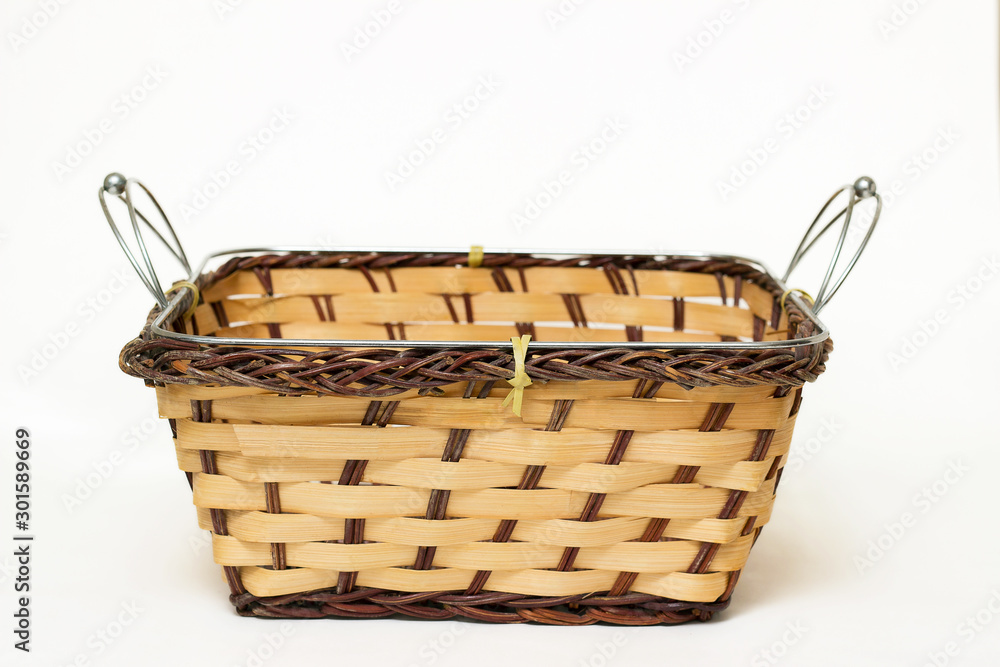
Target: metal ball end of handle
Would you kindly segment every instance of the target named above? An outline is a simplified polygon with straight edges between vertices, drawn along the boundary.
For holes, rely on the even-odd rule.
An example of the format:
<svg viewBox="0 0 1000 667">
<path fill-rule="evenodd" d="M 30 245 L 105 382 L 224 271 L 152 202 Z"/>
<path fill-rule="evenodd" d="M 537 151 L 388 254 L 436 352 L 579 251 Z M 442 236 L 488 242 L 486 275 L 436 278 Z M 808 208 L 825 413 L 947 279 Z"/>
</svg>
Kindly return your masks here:
<svg viewBox="0 0 1000 667">
<path fill-rule="evenodd" d="M 864 199 L 876 195 L 876 185 L 873 179 L 867 176 L 862 176 L 855 181 L 853 185 L 854 191 L 856 195 L 859 199 Z"/>
<path fill-rule="evenodd" d="M 112 172 L 105 177 L 103 184 L 104 191 L 114 196 L 122 195 L 124 193 L 127 180 L 123 175 L 117 172 Z"/>
</svg>

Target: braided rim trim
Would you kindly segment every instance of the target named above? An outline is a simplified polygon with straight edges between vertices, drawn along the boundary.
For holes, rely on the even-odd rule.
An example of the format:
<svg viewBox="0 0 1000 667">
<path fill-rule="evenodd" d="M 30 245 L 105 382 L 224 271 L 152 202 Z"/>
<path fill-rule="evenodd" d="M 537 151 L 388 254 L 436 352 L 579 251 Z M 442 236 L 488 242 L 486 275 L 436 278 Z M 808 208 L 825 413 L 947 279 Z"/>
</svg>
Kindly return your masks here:
<svg viewBox="0 0 1000 667">
<path fill-rule="evenodd" d="M 335 588 L 274 597 L 258 597 L 248 594 L 229 596 L 239 615 L 278 618 L 322 618 L 326 617 L 379 618 L 398 616 L 440 620 L 461 617 L 496 623 L 536 623 L 554 625 L 588 625 L 599 623 L 634 626 L 684 623 L 695 620 L 709 621 L 714 613 L 727 608 L 730 600 L 708 603 L 694 603 L 635 593 L 620 596 L 580 595 L 557 597 L 543 597 L 491 592 L 467 595 L 459 591 L 416 593 L 398 593 L 380 589 L 364 588 L 338 595 Z"/>
</svg>

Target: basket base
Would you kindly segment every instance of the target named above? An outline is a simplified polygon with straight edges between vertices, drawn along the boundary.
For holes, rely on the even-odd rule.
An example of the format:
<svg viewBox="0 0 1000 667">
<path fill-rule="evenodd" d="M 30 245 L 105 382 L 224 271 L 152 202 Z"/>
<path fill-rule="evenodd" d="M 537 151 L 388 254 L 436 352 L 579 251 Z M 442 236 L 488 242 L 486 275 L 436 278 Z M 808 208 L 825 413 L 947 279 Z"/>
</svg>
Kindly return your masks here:
<svg viewBox="0 0 1000 667">
<path fill-rule="evenodd" d="M 543 597 L 491 592 L 469 595 L 456 591 L 420 593 L 404 593 L 368 588 L 340 594 L 333 588 L 275 597 L 257 597 L 250 594 L 233 595 L 229 598 L 241 616 L 284 618 L 386 618 L 398 615 L 433 620 L 442 620 L 460 617 L 495 623 L 536 623 L 552 625 L 588 625 L 599 623 L 636 626 L 685 623 L 691 621 L 706 621 L 729 605 L 729 600 L 709 603 L 694 603 L 642 594 L 631 594 L 619 596 L 581 595 L 558 597 Z"/>
</svg>

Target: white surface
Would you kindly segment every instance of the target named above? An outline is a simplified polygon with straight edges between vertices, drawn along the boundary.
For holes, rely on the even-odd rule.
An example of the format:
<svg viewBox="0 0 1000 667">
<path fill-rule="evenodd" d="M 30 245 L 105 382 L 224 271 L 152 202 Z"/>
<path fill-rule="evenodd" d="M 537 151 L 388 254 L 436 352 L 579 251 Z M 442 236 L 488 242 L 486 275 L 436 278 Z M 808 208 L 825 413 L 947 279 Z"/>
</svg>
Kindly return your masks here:
<svg viewBox="0 0 1000 667">
<path fill-rule="evenodd" d="M 231 246 L 282 243 L 691 248 L 745 254 L 782 269 L 809 221 L 833 188 L 864 173 L 900 189 L 857 270 L 824 314 L 837 343 L 826 375 L 806 389 L 792 460 L 784 475 L 772 521 L 760 538 L 728 610 L 711 623 L 642 629 L 514 627 L 397 621 L 297 622 L 267 664 L 522 664 L 613 665 L 676 659 L 676 664 L 765 665 L 771 648 L 785 665 L 923 664 L 955 642 L 948 664 L 996 664 L 1000 639 L 1000 583 L 996 506 L 997 437 L 996 278 L 997 222 L 997 6 L 986 1 L 924 3 L 891 34 L 882 34 L 897 2 L 585 2 L 553 29 L 546 17 L 558 2 L 408 2 L 350 63 L 340 46 L 388 3 L 245 2 L 220 18 L 216 3 L 69 2 L 17 49 L 11 40 L 46 2 L 3 2 L 0 53 L 0 252 L 4 325 L 0 466 L 3 544 L 10 544 L 14 428 L 26 424 L 33 432 L 34 494 L 33 653 L 12 650 L 10 548 L 0 550 L 2 664 L 249 665 L 282 624 L 236 617 L 195 521 L 189 493 L 150 392 L 115 368 L 119 347 L 139 329 L 152 300 L 127 270 L 94 195 L 109 170 L 140 177 L 159 195 L 194 256 Z M 440 126 L 445 141 L 402 185 L 390 191 L 383 174 Z M 573 181 L 537 219 L 519 231 L 510 218 L 564 169 Z M 717 187 L 752 150 L 776 146 L 764 166 L 724 202 Z M 726 9 L 731 20 L 693 62 L 679 69 L 674 56 Z M 581 171 L 577 147 L 598 135 L 609 118 L 625 125 L 603 154 Z M 117 450 L 121 464 L 71 513 L 63 501 Z M 76 332 L 35 377 L 22 380 L 17 370 L 67 327 Z M 241 171 L 195 216 L 181 213 L 231 160 Z M 481 76 L 498 84 L 461 124 L 445 114 L 474 91 Z M 61 179 L 54 165 L 105 122 L 101 142 Z M 143 611 L 109 646 L 95 637 L 132 602 Z M 293 116 L 259 152 L 245 140 L 271 123 L 275 108 Z M 781 119 L 808 101 L 814 89 L 830 95 L 791 133 Z M 932 503 L 917 496 L 945 475 L 954 461 L 969 468 Z M 955 137 L 925 170 L 911 162 L 948 130 Z M 881 538 L 891 548 L 861 574 L 854 560 Z M 990 277 L 969 301 L 954 291 L 981 271 Z M 148 67 L 167 73 L 147 80 L 134 110 L 119 98 L 142 84 Z M 889 355 L 915 337 L 920 349 L 895 369 Z M 909 512 L 914 519 L 897 540 L 885 528 Z M 930 338 L 918 332 L 939 310 L 946 320 Z M 815 265 L 793 281 L 809 290 L 818 284 Z M 133 449 L 125 439 L 133 428 L 147 431 Z M 961 625 L 979 612 L 981 631 Z M 181 277 L 164 262 L 164 280 Z"/>
</svg>

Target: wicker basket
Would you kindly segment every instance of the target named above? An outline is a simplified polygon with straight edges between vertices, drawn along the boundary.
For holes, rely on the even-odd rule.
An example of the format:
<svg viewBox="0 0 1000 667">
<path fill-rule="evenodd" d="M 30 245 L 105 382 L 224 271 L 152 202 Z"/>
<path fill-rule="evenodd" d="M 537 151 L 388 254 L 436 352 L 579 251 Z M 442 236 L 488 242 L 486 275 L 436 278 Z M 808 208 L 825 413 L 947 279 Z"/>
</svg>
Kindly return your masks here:
<svg viewBox="0 0 1000 667">
<path fill-rule="evenodd" d="M 158 304 L 140 336 L 124 346 L 121 369 L 155 387 L 159 411 L 173 429 L 179 466 L 190 482 L 200 527 L 211 531 L 215 561 L 221 565 L 239 614 L 269 617 L 382 617 L 400 614 L 436 620 L 462 616 L 485 621 L 575 625 L 599 622 L 638 625 L 704 620 L 726 607 L 755 540 L 768 520 L 801 400 L 801 386 L 821 374 L 832 344 L 815 311 L 833 294 L 819 296 L 814 307 L 755 262 L 731 257 L 360 251 L 244 251 L 213 256 L 171 295 L 161 291 L 142 247 Z M 139 222 L 126 182 L 109 176 L 105 190 L 126 200 L 140 245 Z M 848 216 L 856 200 L 875 193 L 849 185 Z"/>
</svg>

